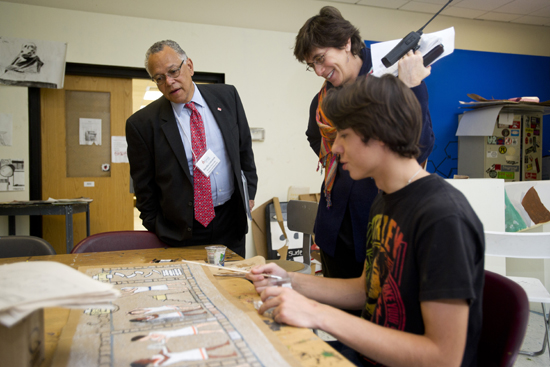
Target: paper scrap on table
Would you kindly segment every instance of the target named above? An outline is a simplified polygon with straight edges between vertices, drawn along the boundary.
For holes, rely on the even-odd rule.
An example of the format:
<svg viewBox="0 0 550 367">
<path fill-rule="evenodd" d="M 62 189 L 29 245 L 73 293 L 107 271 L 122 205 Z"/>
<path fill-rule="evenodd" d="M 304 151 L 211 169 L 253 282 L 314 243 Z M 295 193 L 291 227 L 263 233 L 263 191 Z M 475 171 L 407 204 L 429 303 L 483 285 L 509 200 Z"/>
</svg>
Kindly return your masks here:
<svg viewBox="0 0 550 367">
<path fill-rule="evenodd" d="M 92 308 L 111 308 L 110 302 L 120 296 L 120 291 L 114 288 L 111 284 L 99 282 L 84 274 L 66 265 L 51 261 L 34 261 L 30 262 L 19 262 L 0 266 L 0 324 L 10 327 L 34 311 L 45 307 Z"/>
<path fill-rule="evenodd" d="M 244 277 L 246 273 L 237 273 L 228 269 L 236 269 L 240 271 L 244 271 L 249 272 L 252 267 L 265 264 L 267 262 L 263 256 L 255 256 L 248 259 L 237 261 L 225 262 L 225 266 L 222 268 L 214 269 L 210 268 L 210 270 L 214 276 L 221 276 Z"/>
<path fill-rule="evenodd" d="M 60 203 L 58 204 L 77 203 L 89 203 L 93 202 L 93 199 L 84 197 L 68 199 L 56 199 L 49 197 L 48 199 L 43 202 L 48 202 L 53 204 Z"/>
<path fill-rule="evenodd" d="M 424 56 L 436 46 L 440 44 L 444 45 L 444 51 L 432 64 L 444 57 L 454 52 L 455 31 L 453 26 L 444 30 L 427 34 L 423 34 L 419 43 L 419 50 Z M 371 45 L 371 54 L 373 69 L 373 75 L 379 77 L 385 74 L 392 74 L 396 76 L 398 75 L 398 62 L 388 68 L 383 65 L 382 60 L 401 40 L 400 39 L 389 41 L 376 43 Z"/>
</svg>

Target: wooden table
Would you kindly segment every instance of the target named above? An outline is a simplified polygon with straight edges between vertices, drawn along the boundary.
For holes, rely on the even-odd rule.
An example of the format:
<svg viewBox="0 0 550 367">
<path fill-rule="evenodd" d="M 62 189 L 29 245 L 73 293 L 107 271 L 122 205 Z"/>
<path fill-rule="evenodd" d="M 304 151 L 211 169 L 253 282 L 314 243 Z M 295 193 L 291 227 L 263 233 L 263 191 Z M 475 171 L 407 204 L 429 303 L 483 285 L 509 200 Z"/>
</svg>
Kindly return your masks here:
<svg viewBox="0 0 550 367">
<path fill-rule="evenodd" d="M 206 260 L 206 253 L 203 246 L 194 247 L 157 249 L 106 252 L 39 256 L 24 258 L 10 258 L 0 259 L 0 265 L 23 261 L 54 261 L 65 264 L 77 269 L 81 266 L 112 265 L 121 264 L 142 264 L 149 263 L 154 259 L 182 259 L 195 261 Z M 353 365 L 318 337 L 309 329 L 297 328 L 284 325 L 274 324 L 272 319 L 262 317 L 271 328 L 281 341 L 304 366 L 325 366 L 348 367 Z M 44 312 L 45 324 L 45 360 L 40 367 L 50 367 L 63 327 L 67 324 L 70 310 L 63 308 L 46 308 Z M 228 277 L 218 280 L 225 290 L 249 307 L 253 307 L 253 302 L 260 299 L 252 284 L 244 279 Z M 237 260 L 243 260 L 240 256 L 229 250 L 226 255 L 226 261 Z"/>
</svg>

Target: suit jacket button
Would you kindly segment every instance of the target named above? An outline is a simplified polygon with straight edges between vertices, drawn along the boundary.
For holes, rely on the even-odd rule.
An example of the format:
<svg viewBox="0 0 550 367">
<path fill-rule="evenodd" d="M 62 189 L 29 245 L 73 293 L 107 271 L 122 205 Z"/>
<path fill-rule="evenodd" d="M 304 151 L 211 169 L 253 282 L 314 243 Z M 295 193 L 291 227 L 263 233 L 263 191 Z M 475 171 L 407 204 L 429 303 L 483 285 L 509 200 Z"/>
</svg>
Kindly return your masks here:
<svg viewBox="0 0 550 367">
<path fill-rule="evenodd" d="M 188 227 L 187 230 L 189 232 L 193 231 L 192 230 L 192 228 Z"/>
<path fill-rule="evenodd" d="M 191 201 L 189 201 L 188 204 L 188 206 L 192 207 L 193 206 L 193 202 Z"/>
</svg>

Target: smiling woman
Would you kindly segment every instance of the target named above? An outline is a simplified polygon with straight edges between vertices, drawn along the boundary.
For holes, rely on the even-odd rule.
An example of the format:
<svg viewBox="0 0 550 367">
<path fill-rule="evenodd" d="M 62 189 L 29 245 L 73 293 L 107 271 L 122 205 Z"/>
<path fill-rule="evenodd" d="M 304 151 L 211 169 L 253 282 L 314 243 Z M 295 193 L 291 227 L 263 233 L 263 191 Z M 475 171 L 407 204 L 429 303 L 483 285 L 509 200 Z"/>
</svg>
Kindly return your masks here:
<svg viewBox="0 0 550 367">
<path fill-rule="evenodd" d="M 359 77 L 368 75 L 372 67 L 370 49 L 366 48 L 357 28 L 343 18 L 339 10 L 327 5 L 316 15 L 307 20 L 296 37 L 294 55 L 298 61 L 307 64 L 306 68 L 325 80 L 320 92 L 313 98 L 310 108 L 309 121 L 306 133 L 311 147 L 325 169 L 325 179 L 322 187 L 318 214 L 315 227 L 317 243 L 321 250 L 322 267 L 324 276 L 338 278 L 355 278 L 361 275 L 365 258 L 365 242 L 370 206 L 379 189 L 370 177 L 355 182 L 338 161 L 338 156 L 332 154 L 331 150 L 336 134 L 336 130 L 330 120 L 326 119 L 323 110 L 319 107 L 327 91 L 333 88 L 338 88 L 354 83 Z M 431 120 L 428 108 L 428 95 L 426 86 L 422 81 L 431 71 L 423 66 L 421 56 L 410 53 L 400 61 L 400 65 L 408 67 L 400 69 L 400 79 L 408 79 L 408 84 L 422 106 L 423 127 L 420 144 L 421 152 L 418 161 L 423 163 L 432 151 L 434 142 Z"/>
<path fill-rule="evenodd" d="M 336 87 L 342 86 L 352 82 L 357 78 L 363 64 L 362 59 L 357 55 L 353 55 L 350 59 L 351 45 L 351 40 L 348 40 L 343 48 L 336 48 L 332 47 L 326 48 L 313 48 L 311 51 L 311 56 L 306 59 L 311 61 L 307 63 L 307 71 L 314 71 L 318 76 L 322 77 Z"/>
<path fill-rule="evenodd" d="M 309 19 L 300 30 L 296 39 L 294 54 L 297 60 L 307 64 L 307 69 L 328 80 L 332 85 L 337 87 L 353 81 L 359 75 L 363 61 L 360 55 L 365 46 L 356 27 L 342 17 L 338 9 L 328 6 L 321 9 L 320 14 Z M 337 70 L 336 76 L 334 70 Z"/>
</svg>

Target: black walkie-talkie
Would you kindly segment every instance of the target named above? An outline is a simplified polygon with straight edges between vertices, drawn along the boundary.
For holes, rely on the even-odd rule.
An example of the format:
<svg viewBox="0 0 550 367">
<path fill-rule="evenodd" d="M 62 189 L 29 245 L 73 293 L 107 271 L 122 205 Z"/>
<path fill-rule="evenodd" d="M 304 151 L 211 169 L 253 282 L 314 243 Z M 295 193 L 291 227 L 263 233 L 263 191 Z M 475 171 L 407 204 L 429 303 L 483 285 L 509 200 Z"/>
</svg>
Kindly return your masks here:
<svg viewBox="0 0 550 367">
<path fill-rule="evenodd" d="M 408 51 L 417 49 L 421 38 L 423 29 L 446 7 L 454 0 L 449 0 L 424 26 L 415 32 L 411 32 L 396 45 L 385 57 L 381 60 L 385 67 L 389 68 L 405 55 Z"/>
</svg>

